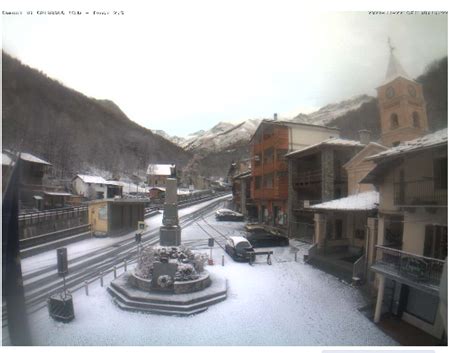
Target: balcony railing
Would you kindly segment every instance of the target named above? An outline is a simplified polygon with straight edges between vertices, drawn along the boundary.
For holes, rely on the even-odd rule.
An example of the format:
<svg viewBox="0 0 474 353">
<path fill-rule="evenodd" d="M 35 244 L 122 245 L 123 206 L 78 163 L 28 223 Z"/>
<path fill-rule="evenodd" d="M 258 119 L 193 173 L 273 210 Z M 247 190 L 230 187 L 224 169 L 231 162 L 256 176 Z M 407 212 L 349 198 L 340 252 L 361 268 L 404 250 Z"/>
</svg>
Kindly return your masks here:
<svg viewBox="0 0 474 353">
<path fill-rule="evenodd" d="M 382 246 L 376 246 L 377 259 L 372 268 L 378 272 L 382 272 L 388 275 L 396 276 L 407 279 L 422 285 L 427 285 L 433 287 L 439 287 L 441 277 L 445 261 L 433 258 L 418 255 Z"/>
<path fill-rule="evenodd" d="M 283 199 L 288 198 L 288 188 L 283 186 L 275 186 L 271 188 L 262 188 L 253 190 L 252 197 L 254 199 L 268 200 L 271 199 Z"/>
<path fill-rule="evenodd" d="M 447 188 L 437 188 L 437 181 L 434 179 L 421 180 L 400 182 L 394 182 L 394 204 L 397 206 L 446 206 L 448 195 Z"/>
<path fill-rule="evenodd" d="M 322 174 L 320 170 L 315 170 L 317 171 L 312 171 L 302 172 L 295 174 L 293 178 L 293 184 L 296 186 L 311 184 L 319 182 L 321 182 L 322 178 Z"/>
</svg>

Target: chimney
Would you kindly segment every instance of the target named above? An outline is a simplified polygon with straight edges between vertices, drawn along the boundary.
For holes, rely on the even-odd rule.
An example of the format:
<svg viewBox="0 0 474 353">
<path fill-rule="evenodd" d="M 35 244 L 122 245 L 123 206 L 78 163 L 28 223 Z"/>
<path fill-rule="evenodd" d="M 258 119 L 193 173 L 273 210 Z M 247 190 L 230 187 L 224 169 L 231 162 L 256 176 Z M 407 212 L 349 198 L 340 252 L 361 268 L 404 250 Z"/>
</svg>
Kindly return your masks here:
<svg viewBox="0 0 474 353">
<path fill-rule="evenodd" d="M 371 136 L 371 132 L 368 130 L 359 130 L 359 139 L 361 144 L 365 144 L 365 145 L 369 143 L 370 141 Z"/>
<path fill-rule="evenodd" d="M 274 113 L 273 118 L 274 121 L 278 120 L 278 118 L 277 113 Z"/>
</svg>

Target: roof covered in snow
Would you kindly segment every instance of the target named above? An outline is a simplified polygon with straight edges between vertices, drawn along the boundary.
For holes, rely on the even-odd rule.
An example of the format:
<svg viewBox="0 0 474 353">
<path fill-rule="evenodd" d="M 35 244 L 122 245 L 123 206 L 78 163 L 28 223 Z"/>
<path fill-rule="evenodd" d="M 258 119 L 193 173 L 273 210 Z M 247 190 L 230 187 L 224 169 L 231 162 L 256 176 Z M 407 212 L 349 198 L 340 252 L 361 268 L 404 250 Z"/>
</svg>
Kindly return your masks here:
<svg viewBox="0 0 474 353">
<path fill-rule="evenodd" d="M 309 206 L 308 209 L 323 210 L 328 210 L 351 211 L 364 211 L 373 210 L 378 208 L 379 200 L 379 193 L 375 191 L 371 191 L 352 195 L 347 197 Z"/>
<path fill-rule="evenodd" d="M 12 164 L 12 160 L 6 153 L 2 152 L 2 165 L 8 165 Z"/>
<path fill-rule="evenodd" d="M 329 127 L 321 125 L 291 121 L 279 120 L 273 120 L 265 119 L 260 122 L 260 123 L 254 133 L 250 139 L 250 143 L 252 141 L 257 134 L 258 131 L 265 125 L 272 125 L 292 127 L 296 127 L 300 126 L 307 127 L 312 130 L 333 131 L 339 133 L 340 129 L 333 127 Z"/>
<path fill-rule="evenodd" d="M 80 178 L 83 182 L 93 184 L 105 184 L 106 182 L 106 181 L 103 177 L 97 176 L 95 176 L 78 174 L 77 175 L 76 177 Z"/>
<path fill-rule="evenodd" d="M 23 152 L 21 152 L 20 157 L 22 160 L 27 162 L 41 164 L 47 165 L 51 165 L 50 163 L 44 160 L 29 153 Z M 2 152 L 2 165 L 8 165 L 11 163 L 12 159 L 13 156 L 17 156 L 17 153 L 15 153 L 9 150 L 5 150 L 3 151 Z"/>
<path fill-rule="evenodd" d="M 122 186 L 121 182 L 115 181 L 109 181 L 100 176 L 96 176 L 88 175 L 77 174 L 75 178 L 80 178 L 84 183 L 93 184 L 98 184 L 111 185 Z"/>
<path fill-rule="evenodd" d="M 386 158 L 393 157 L 404 154 L 414 152 L 447 144 L 448 140 L 448 130 L 446 127 L 445 129 L 439 130 L 435 132 L 413 140 L 402 142 L 399 146 L 393 147 L 387 150 L 366 158 L 369 160 L 377 160 Z"/>
<path fill-rule="evenodd" d="M 69 196 L 73 195 L 71 193 L 63 192 L 44 192 L 45 195 L 56 196 Z"/>
<path fill-rule="evenodd" d="M 247 170 L 243 172 L 234 176 L 234 179 L 240 179 L 245 178 L 251 176 L 251 170 Z"/>
<path fill-rule="evenodd" d="M 170 176 L 172 173 L 172 168 L 174 168 L 174 164 L 149 164 L 147 170 L 147 175 L 159 175 Z"/>
<path fill-rule="evenodd" d="M 323 141 L 292 152 L 286 154 L 286 157 L 295 157 L 310 151 L 319 149 L 320 147 L 327 146 L 353 147 L 358 147 L 362 148 L 366 146 L 359 141 L 339 138 L 330 138 Z"/>
<path fill-rule="evenodd" d="M 30 162 L 33 163 L 48 165 L 52 165 L 50 163 L 33 155 L 29 153 L 22 152 L 20 156 L 20 158 L 24 161 Z"/>
</svg>

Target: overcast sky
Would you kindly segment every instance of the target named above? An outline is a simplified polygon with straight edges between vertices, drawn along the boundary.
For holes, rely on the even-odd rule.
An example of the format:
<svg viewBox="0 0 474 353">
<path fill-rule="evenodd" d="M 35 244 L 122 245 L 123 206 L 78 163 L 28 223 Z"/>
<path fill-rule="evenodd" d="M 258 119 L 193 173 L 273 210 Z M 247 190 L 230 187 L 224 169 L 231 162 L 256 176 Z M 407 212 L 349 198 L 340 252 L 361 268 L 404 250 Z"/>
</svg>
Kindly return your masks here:
<svg viewBox="0 0 474 353">
<path fill-rule="evenodd" d="M 251 2 L 237 1 L 202 1 L 165 1 L 153 6 L 134 6 L 117 3 L 114 7 L 93 5 L 86 1 L 76 2 L 77 6 L 66 7 L 42 1 L 40 5 L 23 6 L 23 10 L 123 10 L 125 15 L 91 16 L 3 15 L 2 31 L 3 47 L 8 53 L 70 87 L 94 98 L 113 100 L 133 120 L 149 129 L 162 129 L 170 134 L 182 136 L 200 129 L 208 129 L 220 121 L 238 121 L 250 118 L 271 118 L 274 112 L 286 118 L 363 93 L 375 96 L 375 88 L 383 81 L 388 61 L 387 37 L 390 36 L 400 62 L 412 77 L 420 75 L 429 63 L 447 55 L 447 15 L 371 15 L 367 12 L 321 12 L 314 1 Z M 8 10 L 21 9 L 20 5 L 9 5 Z"/>
</svg>

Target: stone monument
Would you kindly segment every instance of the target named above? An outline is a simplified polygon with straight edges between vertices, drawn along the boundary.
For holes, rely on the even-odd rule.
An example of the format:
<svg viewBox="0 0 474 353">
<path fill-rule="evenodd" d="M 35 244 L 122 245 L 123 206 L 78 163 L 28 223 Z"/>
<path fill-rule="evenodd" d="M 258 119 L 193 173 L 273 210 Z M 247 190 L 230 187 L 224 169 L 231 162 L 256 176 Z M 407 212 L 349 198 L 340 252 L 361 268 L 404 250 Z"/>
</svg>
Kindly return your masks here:
<svg viewBox="0 0 474 353">
<path fill-rule="evenodd" d="M 165 201 L 163 217 L 163 226 L 160 227 L 160 246 L 179 246 L 181 243 L 181 227 L 179 226 L 179 222 L 177 204 L 177 180 L 174 178 L 168 178 L 166 182 L 166 186 Z"/>
<path fill-rule="evenodd" d="M 207 310 L 208 306 L 225 300 L 227 296 L 227 280 L 211 274 L 203 268 L 207 261 L 207 254 L 195 253 L 181 245 L 181 229 L 179 223 L 177 207 L 177 179 L 169 178 L 166 183 L 166 190 L 163 223 L 159 231 L 159 245 L 151 245 L 144 247 L 139 256 L 137 266 L 131 271 L 125 273 L 111 283 L 107 290 L 113 297 L 116 304 L 122 309 L 162 314 L 188 316 Z"/>
</svg>

